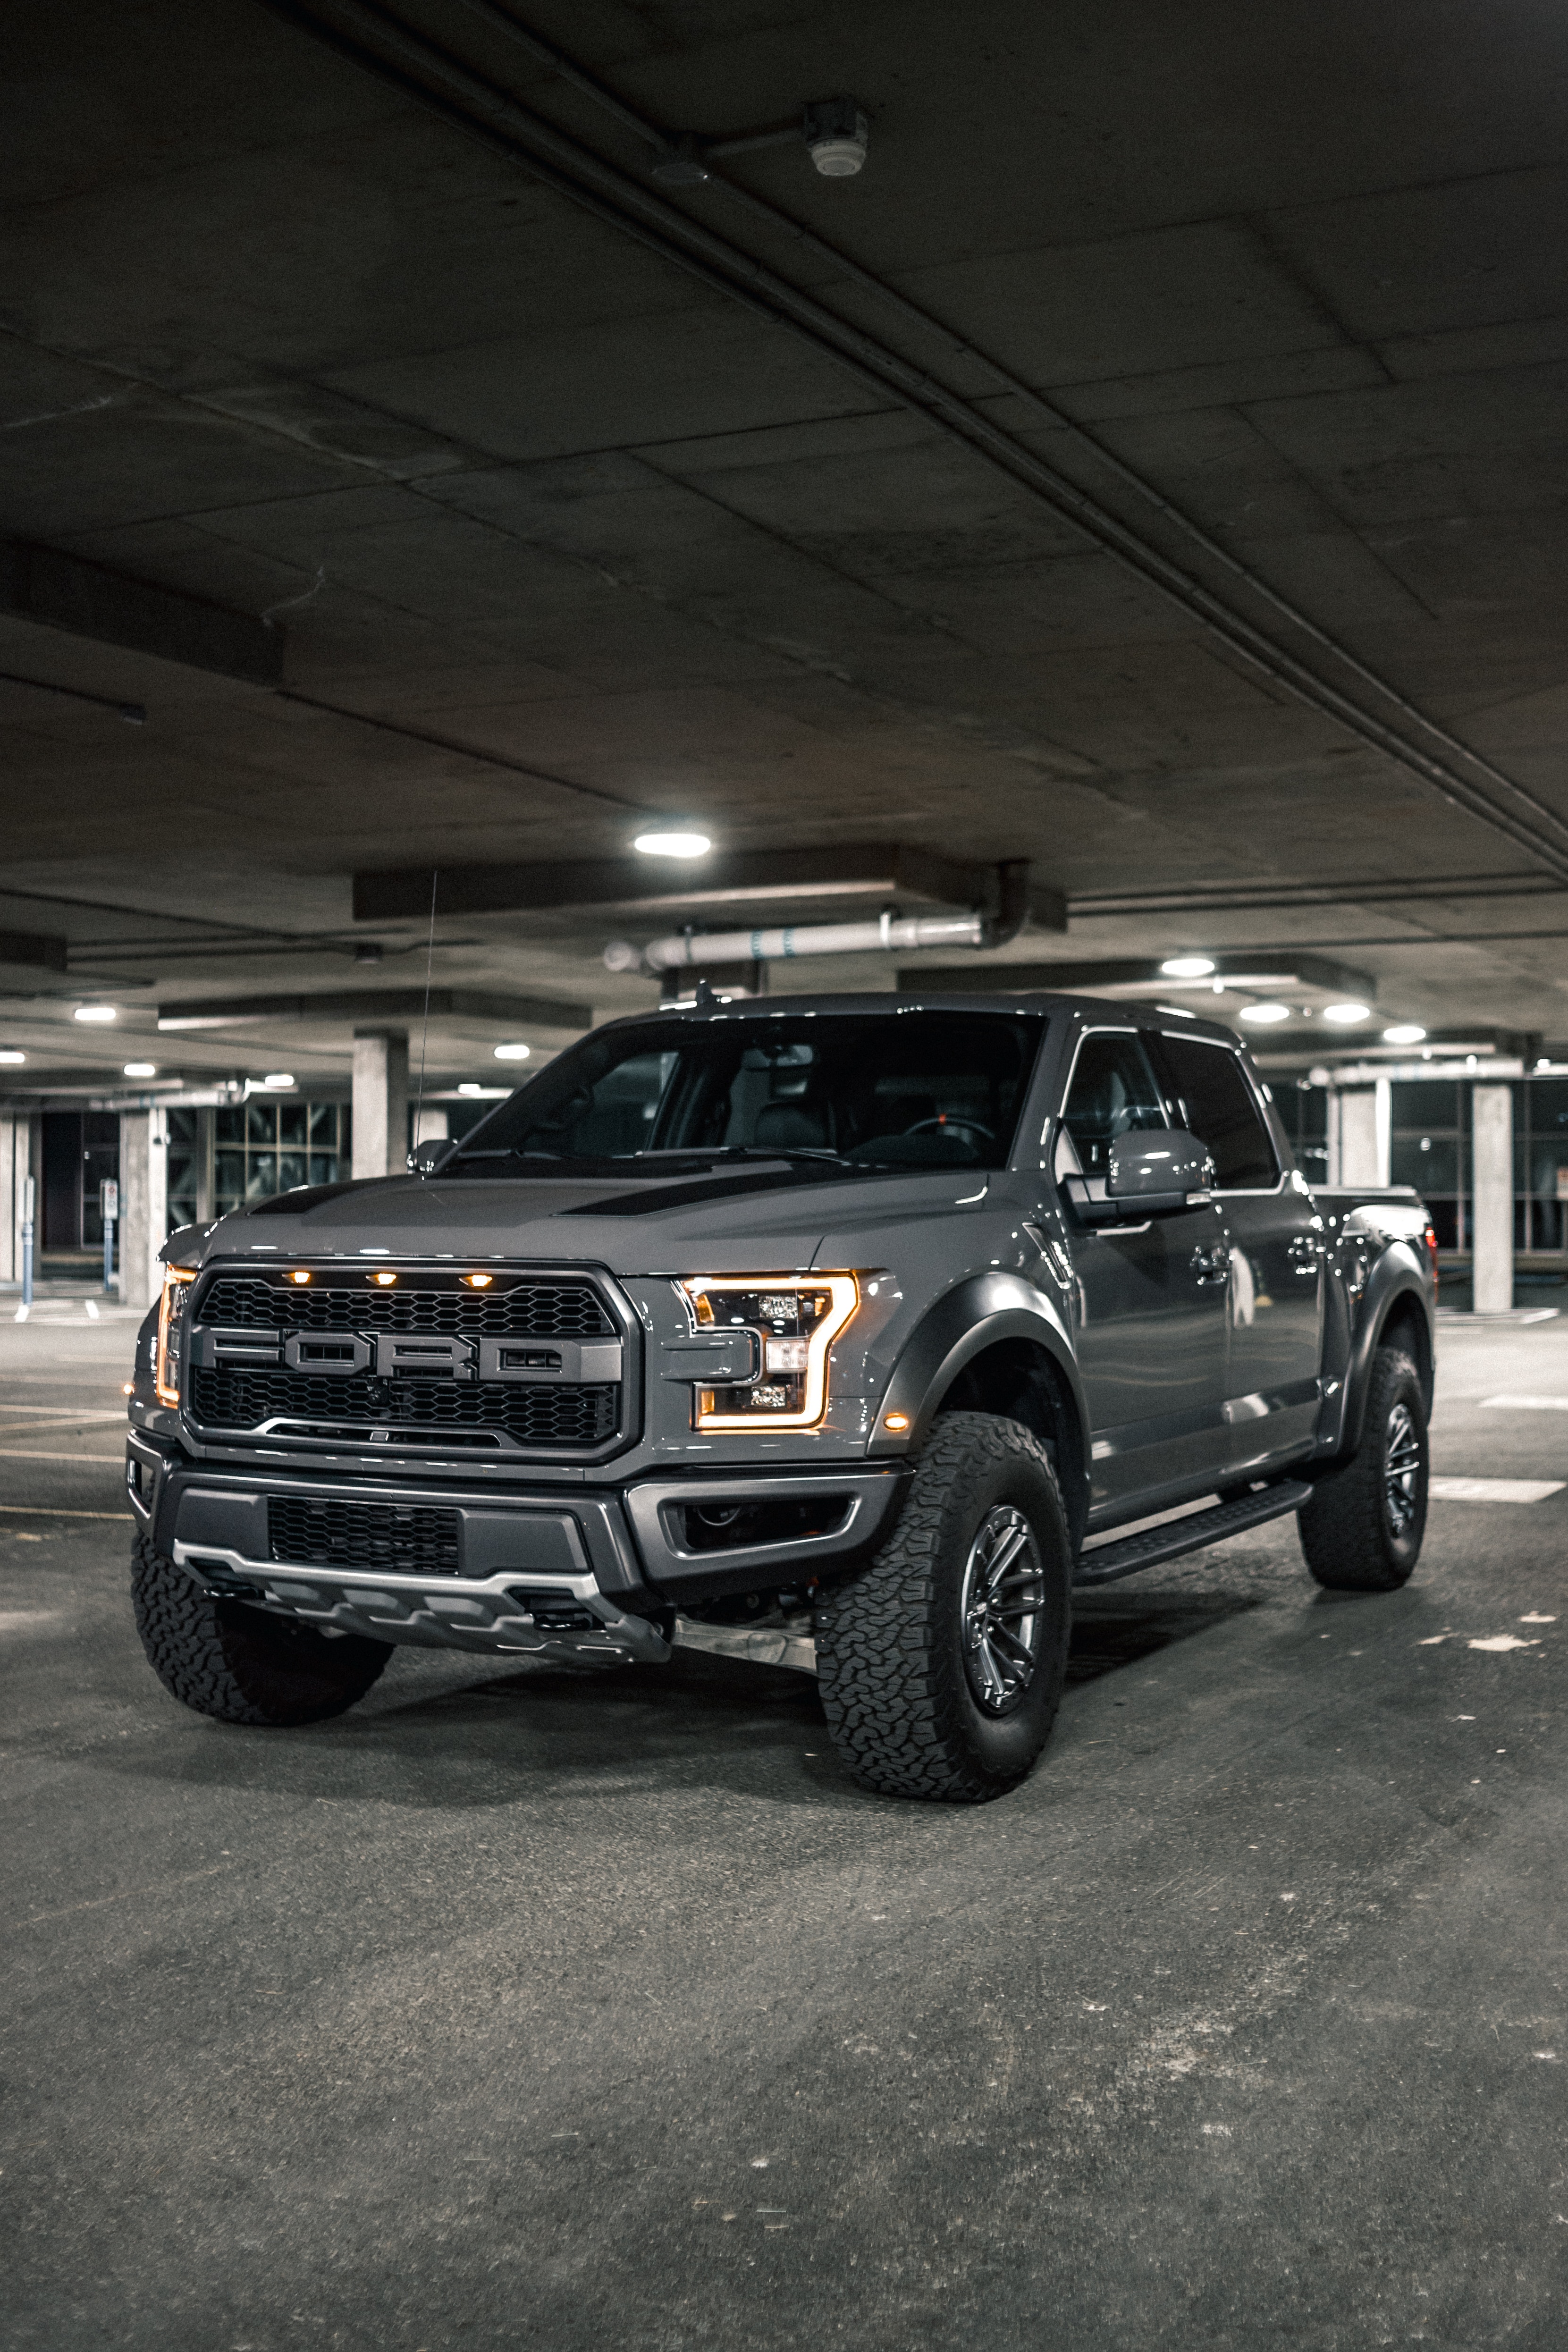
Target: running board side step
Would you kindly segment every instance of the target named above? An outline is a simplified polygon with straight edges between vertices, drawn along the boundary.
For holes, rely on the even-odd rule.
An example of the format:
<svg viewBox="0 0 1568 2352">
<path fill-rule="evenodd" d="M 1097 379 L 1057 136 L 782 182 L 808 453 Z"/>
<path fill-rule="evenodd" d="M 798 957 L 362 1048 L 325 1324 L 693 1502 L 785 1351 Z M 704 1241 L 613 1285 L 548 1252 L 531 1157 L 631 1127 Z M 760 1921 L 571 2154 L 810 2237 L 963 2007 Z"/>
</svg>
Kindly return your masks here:
<svg viewBox="0 0 1568 2352">
<path fill-rule="evenodd" d="M 1300 1509 L 1314 1491 L 1308 1482 L 1287 1479 L 1172 1522 L 1150 1528 L 1119 1541 L 1109 1542 L 1081 1555 L 1073 1580 L 1075 1590 L 1108 1582 L 1208 1546 Z"/>
</svg>

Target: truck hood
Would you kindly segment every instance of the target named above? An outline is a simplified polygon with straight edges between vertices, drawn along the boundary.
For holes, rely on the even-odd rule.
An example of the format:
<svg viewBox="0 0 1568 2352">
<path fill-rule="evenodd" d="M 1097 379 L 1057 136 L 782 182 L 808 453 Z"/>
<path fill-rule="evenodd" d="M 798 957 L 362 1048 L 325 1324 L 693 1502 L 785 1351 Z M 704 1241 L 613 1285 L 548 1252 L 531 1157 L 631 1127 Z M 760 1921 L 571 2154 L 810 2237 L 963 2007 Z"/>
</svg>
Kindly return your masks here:
<svg viewBox="0 0 1568 2352">
<path fill-rule="evenodd" d="M 163 1254 L 169 1261 L 197 1266 L 211 1258 L 284 1259 L 377 1256 L 591 1262 L 625 1276 L 679 1272 L 738 1273 L 807 1269 L 816 1262 L 826 1234 L 847 1243 L 862 1229 L 869 1244 L 892 1223 L 922 1220 L 984 1199 L 989 1171 L 960 1169 L 847 1178 L 810 1170 L 748 1166 L 695 1176 L 596 1180 L 388 1178 L 287 1192 L 228 1215 L 201 1234 L 190 1227 L 172 1236 Z"/>
</svg>

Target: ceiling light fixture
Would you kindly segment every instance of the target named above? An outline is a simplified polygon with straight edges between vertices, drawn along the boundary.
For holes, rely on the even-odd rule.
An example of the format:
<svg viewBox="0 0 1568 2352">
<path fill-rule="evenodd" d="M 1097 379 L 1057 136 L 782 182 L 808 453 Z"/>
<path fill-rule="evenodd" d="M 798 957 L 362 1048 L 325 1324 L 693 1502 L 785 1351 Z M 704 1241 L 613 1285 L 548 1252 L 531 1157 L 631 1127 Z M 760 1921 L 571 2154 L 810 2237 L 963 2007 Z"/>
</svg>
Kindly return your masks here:
<svg viewBox="0 0 1568 2352">
<path fill-rule="evenodd" d="M 1242 1021 L 1259 1025 L 1268 1025 L 1289 1019 L 1289 1006 L 1277 1002 L 1264 1001 L 1242 1008 L 1239 1016 Z"/>
<path fill-rule="evenodd" d="M 107 1024 L 114 1022 L 118 1016 L 118 1008 L 112 1005 L 99 1003 L 79 1005 L 74 1012 L 75 1021 L 86 1024 Z"/>
<path fill-rule="evenodd" d="M 1166 961 L 1159 967 L 1163 977 L 1183 980 L 1199 980 L 1207 978 L 1215 971 L 1215 961 L 1200 955 L 1174 957 Z"/>
<path fill-rule="evenodd" d="M 458 1095 L 466 1097 L 478 1097 L 482 1095 L 486 1090 L 475 1082 L 461 1082 L 458 1088 Z"/>
<path fill-rule="evenodd" d="M 293 1074 L 276 1072 L 264 1075 L 261 1085 L 268 1089 L 283 1090 L 293 1088 L 298 1083 Z"/>
<path fill-rule="evenodd" d="M 27 1057 L 24 1051 L 16 1049 L 0 1049 L 0 1066 L 19 1066 L 25 1064 Z"/>
<path fill-rule="evenodd" d="M 647 829 L 635 837 L 633 847 L 642 855 L 679 858 L 694 858 L 706 855 L 712 846 L 710 836 L 688 821 L 667 820 Z"/>
<path fill-rule="evenodd" d="M 526 1043 L 516 1042 L 499 1045 L 494 1049 L 494 1058 L 502 1061 L 524 1061 L 530 1057 L 531 1048 Z"/>
<path fill-rule="evenodd" d="M 823 176 L 846 177 L 858 174 L 868 158 L 868 127 L 866 115 L 851 97 L 841 97 L 807 103 L 805 110 L 805 137 L 814 167 Z"/>
<path fill-rule="evenodd" d="M 151 1078 L 156 1075 L 156 1066 L 148 1062 L 133 1062 L 123 1065 L 123 1075 L 129 1078 Z"/>
<path fill-rule="evenodd" d="M 1342 1002 L 1324 1006 L 1322 1016 L 1324 1020 L 1336 1025 L 1346 1026 L 1360 1023 L 1370 1016 L 1370 1008 L 1364 1004 L 1353 1002 Z"/>
<path fill-rule="evenodd" d="M 1385 1029 L 1382 1034 L 1384 1042 L 1395 1045 L 1411 1045 L 1422 1044 L 1427 1034 L 1423 1026 L 1413 1024 L 1400 1024 Z"/>
</svg>

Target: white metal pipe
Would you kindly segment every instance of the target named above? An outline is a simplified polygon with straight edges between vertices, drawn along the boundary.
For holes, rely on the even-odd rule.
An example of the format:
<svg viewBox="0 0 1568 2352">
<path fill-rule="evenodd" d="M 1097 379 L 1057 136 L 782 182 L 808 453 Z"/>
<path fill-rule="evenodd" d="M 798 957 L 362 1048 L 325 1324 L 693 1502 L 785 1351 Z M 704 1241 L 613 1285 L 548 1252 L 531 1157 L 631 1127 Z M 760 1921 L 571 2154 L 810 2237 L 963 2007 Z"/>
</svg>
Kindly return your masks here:
<svg viewBox="0 0 1568 2352">
<path fill-rule="evenodd" d="M 626 942 L 613 942 L 605 951 L 605 962 L 613 970 L 643 969 L 662 971 L 702 964 L 784 960 L 809 956 L 984 945 L 984 918 L 977 913 L 931 918 L 900 918 L 884 913 L 879 919 L 838 924 L 797 926 L 716 933 L 673 934 L 652 941 L 640 955 Z"/>
</svg>

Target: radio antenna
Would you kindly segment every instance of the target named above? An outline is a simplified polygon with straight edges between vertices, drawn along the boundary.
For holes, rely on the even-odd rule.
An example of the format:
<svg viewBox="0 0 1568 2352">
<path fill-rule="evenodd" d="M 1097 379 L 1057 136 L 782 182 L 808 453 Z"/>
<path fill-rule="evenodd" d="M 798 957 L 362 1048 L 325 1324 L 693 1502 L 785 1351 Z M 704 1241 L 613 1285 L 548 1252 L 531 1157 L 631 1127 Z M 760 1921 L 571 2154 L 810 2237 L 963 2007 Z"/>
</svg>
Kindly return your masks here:
<svg viewBox="0 0 1568 2352">
<path fill-rule="evenodd" d="M 438 879 L 438 869 L 433 869 L 427 950 L 426 975 L 422 1027 L 419 1075 L 412 1151 L 416 1153 L 419 1146 L 425 1082 L 429 1009 L 433 964 L 434 938 Z"/>
</svg>

